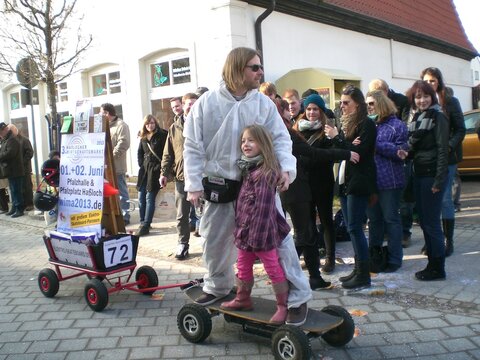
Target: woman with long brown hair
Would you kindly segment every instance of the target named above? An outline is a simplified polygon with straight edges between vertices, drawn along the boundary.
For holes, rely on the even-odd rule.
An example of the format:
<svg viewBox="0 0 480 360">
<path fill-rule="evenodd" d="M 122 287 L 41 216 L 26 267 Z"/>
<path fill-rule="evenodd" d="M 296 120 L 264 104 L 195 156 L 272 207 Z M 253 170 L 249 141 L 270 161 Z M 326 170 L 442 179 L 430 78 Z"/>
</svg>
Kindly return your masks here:
<svg viewBox="0 0 480 360">
<path fill-rule="evenodd" d="M 143 126 L 139 135 L 141 139 L 137 153 L 138 164 L 140 168 L 138 174 L 137 189 L 139 192 L 140 216 L 140 226 L 136 234 L 139 236 L 148 235 L 155 210 L 155 199 L 160 188 L 159 180 L 160 176 L 161 162 L 163 151 L 167 136 L 167 131 L 161 128 L 156 118 L 152 115 L 147 115 L 144 119 Z"/>
<path fill-rule="evenodd" d="M 359 153 L 360 161 L 356 164 L 349 162 L 344 162 L 340 164 L 338 177 L 341 206 L 355 254 L 355 268 L 351 274 L 340 278 L 343 288 L 355 288 L 365 286 L 370 286 L 371 282 L 369 268 L 369 261 L 368 242 L 363 231 L 363 225 L 370 196 L 376 192 L 376 170 L 374 158 L 376 135 L 376 127 L 374 122 L 368 117 L 365 99 L 361 90 L 349 84 L 343 90 L 341 95 L 342 129 L 341 133 L 334 127 L 326 125 L 325 130 L 326 135 L 333 139 L 334 147 L 348 149 Z"/>
</svg>

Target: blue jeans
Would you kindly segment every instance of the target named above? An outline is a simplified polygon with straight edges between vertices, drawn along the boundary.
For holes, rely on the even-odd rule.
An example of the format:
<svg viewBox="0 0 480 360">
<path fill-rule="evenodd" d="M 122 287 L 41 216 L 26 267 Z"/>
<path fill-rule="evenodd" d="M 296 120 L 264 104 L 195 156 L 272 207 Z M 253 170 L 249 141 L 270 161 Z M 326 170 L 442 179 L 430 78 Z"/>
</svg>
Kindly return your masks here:
<svg viewBox="0 0 480 360">
<path fill-rule="evenodd" d="M 442 219 L 454 219 L 455 215 L 455 209 L 452 192 L 452 187 L 454 179 L 456 175 L 457 169 L 457 164 L 448 165 L 448 173 L 445 186 L 445 190 L 442 203 Z"/>
<path fill-rule="evenodd" d="M 129 208 L 130 210 L 128 188 L 125 174 L 117 174 L 117 184 L 120 195 L 120 206 L 122 210 L 122 214 L 123 218 L 126 222 L 130 220 Z"/>
<path fill-rule="evenodd" d="M 368 253 L 368 242 L 364 233 L 363 228 L 364 219 L 365 219 L 368 202 L 368 196 L 347 195 L 340 197 L 341 206 L 345 221 L 347 225 L 347 229 L 351 239 L 355 255 L 361 261 L 368 261 L 369 256 Z"/>
<path fill-rule="evenodd" d="M 400 211 L 402 230 L 404 236 L 411 236 L 411 230 L 413 223 L 413 212 L 415 204 L 414 202 L 406 202 L 403 198 L 403 193 L 400 202 Z M 409 179 L 412 175 L 412 160 L 406 160 L 404 167 L 405 181 L 407 186 Z"/>
<path fill-rule="evenodd" d="M 148 226 L 151 224 L 155 210 L 155 201 L 158 191 L 150 192 L 146 190 L 146 179 L 141 186 L 138 193 L 139 199 L 139 203 L 140 223 L 143 225 Z"/>
<path fill-rule="evenodd" d="M 369 220 L 369 240 L 370 246 L 382 246 L 385 233 L 388 237 L 388 262 L 391 264 L 401 266 L 403 255 L 403 251 L 401 242 L 402 238 L 402 229 L 399 211 L 400 199 L 403 189 L 380 190 L 378 194 L 378 201 L 374 206 L 367 208 L 367 213 Z"/>
<path fill-rule="evenodd" d="M 24 211 L 23 189 L 24 176 L 20 176 L 18 177 L 14 177 L 8 178 L 10 193 L 11 200 L 13 208 L 18 211 Z"/>
<path fill-rule="evenodd" d="M 427 253 L 434 258 L 445 257 L 445 246 L 441 223 L 441 218 L 442 202 L 445 190 L 445 186 L 438 192 L 434 194 L 431 190 L 434 182 L 434 177 L 421 177 L 415 176 L 414 181 L 414 187 L 416 203 L 416 207 L 418 212 L 420 224 L 423 232 L 427 250 Z"/>
</svg>

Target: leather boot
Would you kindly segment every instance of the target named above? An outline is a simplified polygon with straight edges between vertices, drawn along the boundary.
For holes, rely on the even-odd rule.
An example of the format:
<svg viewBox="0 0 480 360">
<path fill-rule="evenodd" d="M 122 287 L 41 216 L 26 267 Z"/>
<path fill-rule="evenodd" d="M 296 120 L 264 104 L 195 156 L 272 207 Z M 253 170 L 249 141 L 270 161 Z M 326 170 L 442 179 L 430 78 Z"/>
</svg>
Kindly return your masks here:
<svg viewBox="0 0 480 360">
<path fill-rule="evenodd" d="M 6 216 L 10 216 L 14 214 L 16 211 L 16 209 L 13 205 L 10 210 L 6 213 L 5 214 Z"/>
<path fill-rule="evenodd" d="M 345 276 L 340 277 L 339 280 L 342 283 L 351 279 L 354 277 L 357 271 L 358 264 L 358 260 L 356 256 L 354 259 L 354 267 L 353 271 L 349 274 Z"/>
<path fill-rule="evenodd" d="M 253 304 L 250 296 L 254 282 L 253 279 L 249 281 L 242 281 L 237 276 L 237 290 L 236 297 L 232 300 L 228 302 L 223 302 L 220 307 L 223 309 L 234 310 L 249 310 L 253 309 Z"/>
<path fill-rule="evenodd" d="M 321 267 L 321 271 L 324 273 L 328 274 L 334 271 L 335 267 L 335 257 L 327 254 L 324 265 Z"/>
<path fill-rule="evenodd" d="M 445 257 L 434 258 L 430 257 L 429 258 L 427 266 L 424 270 L 415 273 L 415 277 L 419 280 L 423 281 L 444 280 L 446 277 L 444 266 L 445 262 Z"/>
<path fill-rule="evenodd" d="M 357 270 L 354 276 L 349 280 L 342 283 L 342 287 L 348 289 L 369 286 L 371 285 L 370 272 L 370 265 L 368 260 L 363 260 L 365 261 L 360 261 L 356 262 L 356 266 L 358 262 Z"/>
<path fill-rule="evenodd" d="M 270 320 L 271 323 L 278 324 L 284 324 L 287 317 L 288 310 L 287 312 L 287 304 L 289 287 L 287 281 L 276 283 L 277 284 L 272 284 L 275 294 L 277 302 L 277 309 L 275 313 Z"/>
<path fill-rule="evenodd" d="M 445 256 L 448 257 L 454 252 L 454 248 L 453 239 L 454 231 L 455 219 L 442 219 L 443 228 L 443 232 L 445 237 Z"/>
</svg>

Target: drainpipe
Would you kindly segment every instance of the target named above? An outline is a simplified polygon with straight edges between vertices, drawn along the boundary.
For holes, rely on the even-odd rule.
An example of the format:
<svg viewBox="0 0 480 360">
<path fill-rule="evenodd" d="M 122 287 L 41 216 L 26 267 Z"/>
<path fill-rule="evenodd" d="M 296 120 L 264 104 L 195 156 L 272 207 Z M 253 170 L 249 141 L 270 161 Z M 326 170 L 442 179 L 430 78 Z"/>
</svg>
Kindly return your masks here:
<svg viewBox="0 0 480 360">
<path fill-rule="evenodd" d="M 261 23 L 274 11 L 276 4 L 276 0 L 271 0 L 270 6 L 256 19 L 255 24 L 255 26 L 256 49 L 261 55 L 261 59 L 263 64 L 264 57 L 263 56 L 263 45 L 262 38 Z M 264 75 L 262 75 L 261 83 L 262 82 L 264 82 Z"/>
</svg>

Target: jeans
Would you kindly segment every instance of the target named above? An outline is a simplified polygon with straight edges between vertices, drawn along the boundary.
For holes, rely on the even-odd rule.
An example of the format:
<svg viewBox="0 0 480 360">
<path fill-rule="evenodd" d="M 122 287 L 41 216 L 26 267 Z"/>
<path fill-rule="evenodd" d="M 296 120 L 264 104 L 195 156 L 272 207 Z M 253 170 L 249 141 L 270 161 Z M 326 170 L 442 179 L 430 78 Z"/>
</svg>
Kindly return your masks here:
<svg viewBox="0 0 480 360">
<path fill-rule="evenodd" d="M 122 215 L 124 220 L 129 222 L 130 218 L 129 209 L 130 211 L 128 188 L 125 174 L 117 174 L 117 184 L 120 195 L 120 206 L 122 210 Z"/>
<path fill-rule="evenodd" d="M 368 261 L 369 256 L 368 253 L 368 242 L 364 233 L 363 228 L 364 219 L 365 219 L 368 202 L 368 196 L 347 195 L 340 197 L 341 206 L 345 221 L 347 225 L 347 229 L 351 239 L 355 255 L 361 261 Z"/>
<path fill-rule="evenodd" d="M 14 177 L 8 178 L 9 184 L 11 203 L 12 201 L 12 206 L 15 210 L 20 211 L 20 212 L 24 210 L 23 189 L 24 176 L 20 176 L 18 177 Z"/>
<path fill-rule="evenodd" d="M 421 177 L 415 176 L 414 181 L 414 185 L 416 204 L 421 228 L 423 232 L 427 250 L 427 253 L 434 258 L 445 257 L 445 249 L 444 236 L 442 231 L 441 220 L 442 201 L 445 190 L 445 186 L 438 192 L 434 194 L 431 190 L 434 182 L 434 177 Z"/>
<path fill-rule="evenodd" d="M 452 192 L 452 187 L 454 179 L 456 175 L 457 169 L 457 164 L 448 165 L 448 173 L 445 186 L 445 190 L 442 203 L 442 216 L 441 214 L 442 219 L 454 219 L 455 215 L 455 209 Z"/>
<path fill-rule="evenodd" d="M 401 242 L 402 238 L 402 229 L 399 211 L 400 198 L 402 194 L 403 189 L 380 190 L 378 194 L 378 201 L 374 206 L 367 208 L 367 213 L 369 220 L 369 242 L 371 247 L 376 246 L 382 246 L 385 233 L 388 237 L 388 262 L 391 264 L 401 266 L 403 255 L 403 251 Z"/>
<path fill-rule="evenodd" d="M 400 212 L 403 235 L 410 236 L 411 234 L 411 230 L 413 223 L 413 212 L 415 204 L 414 202 L 406 202 L 403 198 L 403 193 L 400 202 Z M 412 160 L 406 160 L 404 167 L 405 178 L 406 186 L 412 174 Z"/>
<path fill-rule="evenodd" d="M 187 194 L 184 190 L 184 182 L 179 181 L 175 181 L 175 195 L 176 217 L 177 223 L 178 243 L 188 245 L 190 237 L 190 230 L 189 223 L 190 219 L 191 203 L 187 199 Z"/>
<path fill-rule="evenodd" d="M 139 190 L 138 197 L 139 195 L 139 203 L 140 223 L 144 226 L 149 226 L 152 222 L 153 217 L 155 210 L 155 201 L 158 191 L 150 192 L 146 190 L 146 178 Z"/>
</svg>

